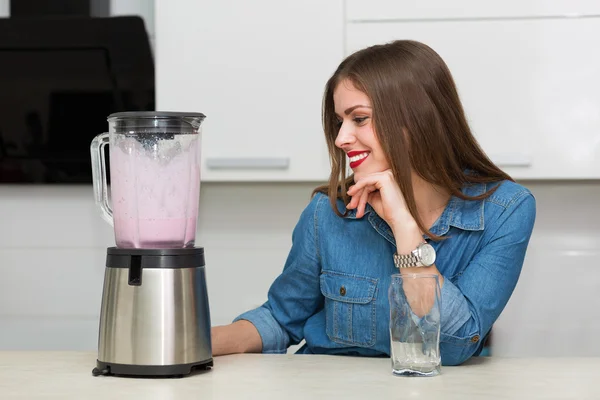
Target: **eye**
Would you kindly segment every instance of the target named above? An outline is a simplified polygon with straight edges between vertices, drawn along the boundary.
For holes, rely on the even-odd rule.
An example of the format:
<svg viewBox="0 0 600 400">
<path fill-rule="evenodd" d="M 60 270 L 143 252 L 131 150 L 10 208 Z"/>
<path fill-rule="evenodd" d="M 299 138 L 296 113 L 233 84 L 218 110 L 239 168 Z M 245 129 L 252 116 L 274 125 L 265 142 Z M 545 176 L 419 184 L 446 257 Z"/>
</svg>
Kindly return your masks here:
<svg viewBox="0 0 600 400">
<path fill-rule="evenodd" d="M 359 125 L 364 123 L 368 118 L 369 117 L 355 117 L 353 120 L 355 123 Z"/>
</svg>

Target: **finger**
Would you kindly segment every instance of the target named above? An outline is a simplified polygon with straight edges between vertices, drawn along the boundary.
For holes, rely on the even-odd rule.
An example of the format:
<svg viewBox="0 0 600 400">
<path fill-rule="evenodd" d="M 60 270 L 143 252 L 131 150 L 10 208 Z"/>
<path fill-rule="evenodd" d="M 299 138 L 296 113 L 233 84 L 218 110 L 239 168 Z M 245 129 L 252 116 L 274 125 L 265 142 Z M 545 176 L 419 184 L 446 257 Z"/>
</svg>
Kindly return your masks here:
<svg viewBox="0 0 600 400">
<path fill-rule="evenodd" d="M 377 189 L 381 189 L 382 186 L 389 180 L 387 175 L 383 173 L 375 173 L 363 177 L 358 180 L 355 184 L 350 187 L 347 193 L 353 197 L 359 190 L 363 189 L 368 186 L 373 186 Z"/>
<path fill-rule="evenodd" d="M 364 189 L 360 197 L 359 206 L 358 204 L 357 211 L 357 217 L 361 217 L 364 216 L 366 206 L 372 193 L 376 191 L 377 190 L 374 186 L 369 186 Z"/>
<path fill-rule="evenodd" d="M 372 191 L 371 188 L 373 187 L 366 187 L 363 191 L 360 196 L 360 199 L 357 208 L 357 217 L 360 218 L 364 216 L 365 209 L 369 195 Z"/>
<path fill-rule="evenodd" d="M 349 203 L 346 207 L 346 208 L 351 209 L 353 209 L 357 207 L 359 203 L 360 197 L 361 193 L 362 195 L 362 190 L 356 193 L 357 194 L 352 195 L 351 200 Z"/>
<path fill-rule="evenodd" d="M 351 196 L 353 196 L 359 190 L 356 185 L 354 185 L 350 186 L 347 191 L 347 194 Z"/>
</svg>

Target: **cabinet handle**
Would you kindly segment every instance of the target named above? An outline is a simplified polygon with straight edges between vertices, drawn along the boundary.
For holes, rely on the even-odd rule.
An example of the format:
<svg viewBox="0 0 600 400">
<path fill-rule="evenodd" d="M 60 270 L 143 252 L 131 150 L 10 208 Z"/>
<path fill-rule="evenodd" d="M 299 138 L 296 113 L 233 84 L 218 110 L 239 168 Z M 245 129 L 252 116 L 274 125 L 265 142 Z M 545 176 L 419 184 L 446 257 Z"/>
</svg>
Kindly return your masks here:
<svg viewBox="0 0 600 400">
<path fill-rule="evenodd" d="M 207 158 L 206 164 L 209 169 L 285 169 L 289 169 L 289 158 Z"/>
<path fill-rule="evenodd" d="M 514 153 L 512 154 L 501 154 L 491 155 L 490 159 L 499 167 L 532 167 L 532 161 L 530 156 L 523 154 Z"/>
</svg>

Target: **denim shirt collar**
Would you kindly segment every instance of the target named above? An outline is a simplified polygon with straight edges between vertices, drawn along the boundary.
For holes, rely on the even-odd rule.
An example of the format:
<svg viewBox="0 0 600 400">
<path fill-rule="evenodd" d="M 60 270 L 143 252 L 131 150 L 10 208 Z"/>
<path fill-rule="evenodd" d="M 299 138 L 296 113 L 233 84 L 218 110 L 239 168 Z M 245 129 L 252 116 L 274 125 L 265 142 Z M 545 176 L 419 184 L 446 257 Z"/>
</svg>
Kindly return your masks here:
<svg viewBox="0 0 600 400">
<path fill-rule="evenodd" d="M 430 229 L 431 233 L 440 236 L 447 234 L 451 226 L 464 230 L 477 231 L 484 229 L 484 200 L 475 201 L 465 200 L 453 195 L 443 212 Z M 376 230 L 395 246 L 395 242 L 391 230 L 385 221 L 377 215 L 371 206 L 368 203 L 365 208 L 365 216 Z M 487 190 L 485 182 L 477 184 L 473 184 L 463 187 L 462 193 L 468 196 L 478 196 L 484 194 Z M 356 216 L 356 210 L 347 210 L 347 214 L 343 218 L 352 219 L 358 219 Z M 345 207 L 341 204 L 340 212 L 344 213 Z M 428 235 L 424 235 L 424 239 L 429 239 Z"/>
<path fill-rule="evenodd" d="M 445 235 L 449 230 L 451 226 L 464 230 L 477 231 L 484 229 L 484 200 L 475 201 L 463 200 L 453 195 L 443 213 L 433 225 L 430 230 L 434 234 L 440 236 Z M 486 191 L 486 184 L 473 184 L 462 188 L 461 192 L 469 197 L 483 195 Z"/>
</svg>

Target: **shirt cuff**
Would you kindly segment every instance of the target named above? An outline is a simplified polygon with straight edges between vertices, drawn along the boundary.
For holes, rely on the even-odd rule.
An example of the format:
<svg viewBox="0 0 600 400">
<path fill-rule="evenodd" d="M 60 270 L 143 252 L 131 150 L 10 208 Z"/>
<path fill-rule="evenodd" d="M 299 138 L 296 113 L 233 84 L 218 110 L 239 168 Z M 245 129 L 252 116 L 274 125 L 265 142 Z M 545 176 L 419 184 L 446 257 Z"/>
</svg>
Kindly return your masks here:
<svg viewBox="0 0 600 400">
<path fill-rule="evenodd" d="M 262 353 L 273 354 L 283 354 L 287 353 L 289 338 L 288 334 L 283 330 L 278 322 L 274 318 L 269 309 L 264 306 L 262 306 L 252 310 L 248 311 L 235 318 L 233 322 L 240 320 L 246 320 L 252 323 L 258 331 L 262 341 Z"/>
<path fill-rule="evenodd" d="M 446 334 L 453 335 L 471 318 L 471 314 L 468 303 L 461 291 L 449 279 L 445 278 L 441 291 L 441 332 Z"/>
</svg>

